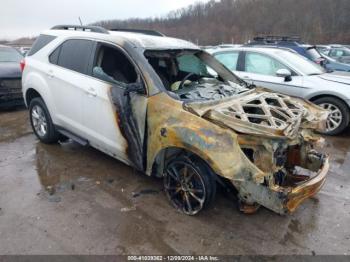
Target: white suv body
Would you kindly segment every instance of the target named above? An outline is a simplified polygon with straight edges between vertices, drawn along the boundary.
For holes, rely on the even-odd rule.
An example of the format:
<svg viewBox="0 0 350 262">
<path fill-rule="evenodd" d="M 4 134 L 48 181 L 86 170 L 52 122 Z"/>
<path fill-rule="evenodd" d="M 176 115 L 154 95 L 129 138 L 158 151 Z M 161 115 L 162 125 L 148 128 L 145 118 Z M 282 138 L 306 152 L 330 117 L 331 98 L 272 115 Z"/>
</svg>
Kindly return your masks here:
<svg viewBox="0 0 350 262">
<path fill-rule="evenodd" d="M 189 215 L 195 215 L 208 205 L 215 197 L 217 182 L 225 185 L 226 180 L 237 189 L 242 211 L 251 212 L 260 206 L 264 206 L 280 214 L 292 212 L 306 199 L 316 194 L 323 186 L 329 169 L 328 156 L 316 152 L 313 147 L 321 140 L 313 131 L 324 131 L 328 112 L 308 102 L 260 89 L 252 89 L 212 56 L 193 44 L 182 40 L 162 36 L 153 32 L 113 32 L 97 27 L 59 26 L 42 34 L 36 41 L 25 60 L 22 81 L 24 98 L 30 112 L 30 120 L 35 134 L 43 143 L 53 143 L 58 141 L 62 135 L 83 144 L 92 146 L 148 175 L 163 177 L 166 195 L 178 210 Z M 298 175 L 300 170 L 299 166 L 312 172 L 313 176 Z"/>
<path fill-rule="evenodd" d="M 88 141 L 90 145 L 112 156 L 116 157 L 127 164 L 131 164 L 126 153 L 127 144 L 116 122 L 115 110 L 111 104 L 110 97 L 111 83 L 93 77 L 87 74 L 86 69 L 80 66 L 87 65 L 93 61 L 94 50 L 98 44 L 106 44 L 120 49 L 128 58 L 130 54 L 138 54 L 134 52 L 128 52 L 128 50 L 137 48 L 143 50 L 147 48 L 156 48 L 160 46 L 176 47 L 181 49 L 196 48 L 193 44 L 181 40 L 163 37 L 159 37 L 154 41 L 155 37 L 135 33 L 117 32 L 104 33 L 69 30 L 48 30 L 41 34 L 43 44 L 49 42 L 34 54 L 29 53 L 26 60 L 22 83 L 23 87 L 23 94 L 28 94 L 28 90 L 34 88 L 43 99 L 50 113 L 53 122 L 57 127 L 78 135 Z M 78 48 L 75 53 L 69 53 L 61 59 L 67 59 L 67 67 L 57 65 L 50 60 L 55 59 L 54 51 L 63 44 L 67 48 Z M 146 95 L 135 97 L 139 119 L 145 119 L 146 109 Z M 157 93 L 151 88 L 155 85 L 151 82 L 148 89 L 149 95 Z M 145 125 L 140 120 L 140 136 L 143 136 Z M 86 41 L 83 45 L 79 47 L 80 41 Z M 78 55 L 86 53 L 85 57 Z M 142 60 L 142 56 L 135 59 Z M 26 104 L 29 97 L 25 97 Z M 133 64 L 136 68 L 140 65 Z M 134 59 L 130 57 L 130 62 Z"/>
</svg>

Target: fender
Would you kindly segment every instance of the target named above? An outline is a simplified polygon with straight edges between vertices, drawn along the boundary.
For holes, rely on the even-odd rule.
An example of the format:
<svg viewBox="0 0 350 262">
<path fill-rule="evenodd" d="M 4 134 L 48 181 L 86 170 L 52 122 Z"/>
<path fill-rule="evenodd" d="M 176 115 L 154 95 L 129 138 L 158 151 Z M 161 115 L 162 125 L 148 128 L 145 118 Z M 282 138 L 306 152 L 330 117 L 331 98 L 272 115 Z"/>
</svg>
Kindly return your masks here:
<svg viewBox="0 0 350 262">
<path fill-rule="evenodd" d="M 57 112 L 55 107 L 54 98 L 52 97 L 52 93 L 47 91 L 51 88 L 47 85 L 47 82 L 41 72 L 37 71 L 32 68 L 30 68 L 30 73 L 25 73 L 28 69 L 26 68 L 23 75 L 22 80 L 24 98 L 26 99 L 27 93 L 28 90 L 32 88 L 37 92 L 38 92 L 44 101 L 50 113 L 52 119 L 55 124 L 59 125 L 61 124 L 57 122 L 56 114 L 55 116 L 54 112 Z M 32 67 L 36 67 L 43 66 L 38 64 L 42 62 L 40 62 L 33 59 L 28 64 Z M 29 105 L 26 106 L 29 107 Z M 27 105 L 27 100 L 26 103 Z"/>
<path fill-rule="evenodd" d="M 166 148 L 177 148 L 184 149 L 195 154 L 207 162 L 215 173 L 230 180 L 240 180 L 240 175 L 247 172 L 251 173 L 252 176 L 261 178 L 262 172 L 249 161 L 242 151 L 238 143 L 237 135 L 234 131 L 216 125 L 183 109 L 182 102 L 172 99 L 162 92 L 161 94 L 154 96 L 149 99 L 148 112 L 148 131 L 147 168 L 146 173 L 150 175 L 152 168 L 157 156 Z"/>
</svg>

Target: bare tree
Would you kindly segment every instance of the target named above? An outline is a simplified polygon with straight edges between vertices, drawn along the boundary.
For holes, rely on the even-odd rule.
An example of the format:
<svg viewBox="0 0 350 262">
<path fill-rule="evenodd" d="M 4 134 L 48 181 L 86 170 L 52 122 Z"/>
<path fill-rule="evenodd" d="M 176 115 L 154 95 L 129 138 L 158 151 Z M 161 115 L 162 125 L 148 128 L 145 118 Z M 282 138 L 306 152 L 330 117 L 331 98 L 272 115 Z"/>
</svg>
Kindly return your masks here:
<svg viewBox="0 0 350 262">
<path fill-rule="evenodd" d="M 300 35 L 305 41 L 313 43 L 350 43 L 350 0 L 225 0 L 217 1 L 211 0 L 210 2 L 204 3 L 198 3 L 185 8 L 173 11 L 163 17 L 140 19 L 117 20 L 103 21 L 95 23 L 109 29 L 114 28 L 129 28 L 140 29 L 140 28 L 157 30 L 167 35 L 186 39 L 202 45 L 210 45 L 224 43 L 243 43 L 257 35 Z"/>
</svg>

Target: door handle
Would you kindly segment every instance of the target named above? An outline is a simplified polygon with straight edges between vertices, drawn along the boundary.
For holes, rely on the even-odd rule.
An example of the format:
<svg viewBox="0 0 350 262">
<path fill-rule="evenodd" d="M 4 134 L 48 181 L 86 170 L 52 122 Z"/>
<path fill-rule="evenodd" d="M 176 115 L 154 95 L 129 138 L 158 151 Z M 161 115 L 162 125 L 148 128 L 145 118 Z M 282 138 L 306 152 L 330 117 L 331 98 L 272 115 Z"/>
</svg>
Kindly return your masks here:
<svg viewBox="0 0 350 262">
<path fill-rule="evenodd" d="M 47 76 L 50 78 L 54 78 L 54 72 L 51 70 L 50 69 L 47 73 Z"/>
<path fill-rule="evenodd" d="M 89 96 L 96 97 L 97 95 L 97 93 L 95 89 L 91 88 L 89 88 L 86 92 Z"/>
<path fill-rule="evenodd" d="M 243 76 L 243 79 L 247 80 L 251 80 L 252 79 L 248 76 Z"/>
</svg>

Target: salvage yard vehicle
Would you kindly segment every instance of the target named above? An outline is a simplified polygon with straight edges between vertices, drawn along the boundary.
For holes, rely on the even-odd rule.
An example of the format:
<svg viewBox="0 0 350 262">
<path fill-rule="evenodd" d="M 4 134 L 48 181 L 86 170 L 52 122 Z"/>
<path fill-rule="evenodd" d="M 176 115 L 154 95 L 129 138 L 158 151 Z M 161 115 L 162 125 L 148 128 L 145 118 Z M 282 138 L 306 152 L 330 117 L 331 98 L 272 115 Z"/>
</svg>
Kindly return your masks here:
<svg viewBox="0 0 350 262">
<path fill-rule="evenodd" d="M 310 101 L 332 112 L 331 113 L 327 122 L 327 128 L 325 134 L 330 135 L 336 135 L 341 133 L 348 127 L 350 119 L 350 74 L 345 72 L 336 72 L 328 73 L 321 67 L 294 52 L 284 48 L 260 47 L 241 47 L 241 48 L 218 50 L 207 50 L 213 55 L 235 74 L 251 84 L 269 89 L 273 91 L 302 98 Z"/>
<path fill-rule="evenodd" d="M 8 107 L 12 106 L 23 105 L 23 98 L 21 84 L 21 70 L 20 63 L 23 57 L 17 50 L 11 47 L 5 46 L 0 46 L 0 107 Z"/>
<path fill-rule="evenodd" d="M 317 49 L 321 51 L 320 52 L 328 57 L 332 58 L 338 61 L 339 62 L 350 64 L 350 49 L 345 46 L 339 45 L 331 45 L 329 46 L 324 47 L 322 46 L 317 46 Z M 349 69 L 346 71 L 350 71 L 350 67 Z"/>
<path fill-rule="evenodd" d="M 84 145 L 90 145 L 148 175 L 163 178 L 166 195 L 175 208 L 188 215 L 196 215 L 214 200 L 217 184 L 229 184 L 237 190 L 241 211 L 253 212 L 261 205 L 280 214 L 292 213 L 306 199 L 317 194 L 324 184 L 329 167 L 328 156 L 315 150 L 323 141 L 314 131 L 324 132 L 328 111 L 302 100 L 260 89 L 254 89 L 237 77 L 212 56 L 191 43 L 140 30 L 136 32 L 110 31 L 99 27 L 57 26 L 39 36 L 26 58 L 23 76 L 23 90 L 25 101 L 29 108 L 30 120 L 35 134 L 42 143 L 56 143 L 62 134 Z"/>
<path fill-rule="evenodd" d="M 315 46 L 303 43 L 300 37 L 278 36 L 263 36 L 259 37 L 255 37 L 252 41 L 245 45 L 247 46 L 256 47 L 263 46 L 280 47 L 284 48 L 288 48 L 292 50 L 305 57 L 311 61 L 321 65 L 325 60 L 319 52 Z"/>
<path fill-rule="evenodd" d="M 268 36 L 266 37 L 257 37 L 252 41 L 245 45 L 247 46 L 254 47 L 261 47 L 265 46 L 287 48 L 293 50 L 302 56 L 308 59 L 313 62 L 322 66 L 328 71 L 346 71 L 346 72 L 350 71 L 350 66 L 344 63 L 330 57 L 320 52 L 317 46 L 306 44 L 302 42 L 300 37 L 276 36 Z"/>
</svg>

